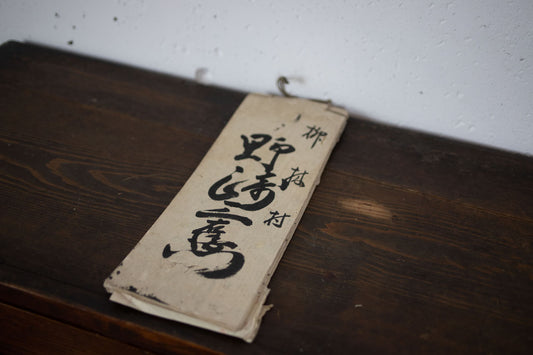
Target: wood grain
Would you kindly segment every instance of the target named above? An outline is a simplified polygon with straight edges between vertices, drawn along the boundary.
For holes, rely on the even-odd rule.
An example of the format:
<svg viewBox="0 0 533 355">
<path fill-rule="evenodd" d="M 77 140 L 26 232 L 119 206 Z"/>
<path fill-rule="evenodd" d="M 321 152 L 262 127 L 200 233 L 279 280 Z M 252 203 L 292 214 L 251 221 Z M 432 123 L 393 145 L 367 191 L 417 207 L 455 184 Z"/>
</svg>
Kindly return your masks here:
<svg viewBox="0 0 533 355">
<path fill-rule="evenodd" d="M 267 302 L 275 306 L 265 317 L 254 344 L 143 314 L 109 302 L 101 283 L 138 241 L 185 182 L 243 98 L 244 94 L 30 45 L 11 42 L 0 48 L 0 226 L 0 299 L 4 304 L 1 315 L 17 314 L 20 320 L 9 325 L 10 332 L 26 329 L 23 323 L 32 319 L 40 324 L 33 339 L 42 339 L 50 329 L 64 329 L 82 344 L 98 338 L 107 349 L 141 349 L 157 353 L 212 351 L 232 353 L 526 353 L 533 347 L 533 251 L 533 158 L 390 127 L 357 118 L 351 118 L 270 285 L 272 290 Z M 68 338 L 65 344 L 54 343 L 57 349 L 72 349 Z M 17 341 L 2 338 L 3 349 Z"/>
<path fill-rule="evenodd" d="M 0 303 L 0 324 L 2 331 L 0 335 L 0 342 L 2 346 L 2 352 L 15 354 L 92 354 L 105 352 L 114 353 L 126 352 L 130 354 L 151 354 L 144 350 L 100 336 L 72 326 Z"/>
</svg>

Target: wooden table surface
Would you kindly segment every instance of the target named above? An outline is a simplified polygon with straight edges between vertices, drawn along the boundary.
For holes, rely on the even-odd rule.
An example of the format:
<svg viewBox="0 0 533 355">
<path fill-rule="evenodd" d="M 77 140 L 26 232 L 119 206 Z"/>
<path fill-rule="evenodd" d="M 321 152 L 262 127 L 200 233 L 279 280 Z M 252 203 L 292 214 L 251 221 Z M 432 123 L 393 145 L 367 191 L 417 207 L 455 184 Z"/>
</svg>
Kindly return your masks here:
<svg viewBox="0 0 533 355">
<path fill-rule="evenodd" d="M 220 352 L 233 354 L 278 353 L 364 354 L 369 353 L 529 353 L 533 346 L 533 158 L 413 132 L 352 117 L 323 174 L 322 179 L 271 282 L 268 302 L 275 305 L 265 316 L 254 344 L 197 328 L 147 315 L 109 301 L 102 282 L 140 239 L 186 181 L 246 94 L 202 85 L 172 77 L 11 41 L 0 48 L 0 226 L 0 353 L 38 352 L 43 353 L 173 353 Z"/>
</svg>

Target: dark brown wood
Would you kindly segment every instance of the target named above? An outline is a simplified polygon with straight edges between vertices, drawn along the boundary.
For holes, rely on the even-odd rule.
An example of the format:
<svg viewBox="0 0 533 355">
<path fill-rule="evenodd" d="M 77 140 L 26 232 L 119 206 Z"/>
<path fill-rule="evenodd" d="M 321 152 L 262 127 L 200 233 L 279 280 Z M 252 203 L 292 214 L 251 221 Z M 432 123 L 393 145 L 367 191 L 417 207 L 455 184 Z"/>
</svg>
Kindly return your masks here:
<svg viewBox="0 0 533 355">
<path fill-rule="evenodd" d="M 363 119 L 351 118 L 302 220 L 272 280 L 268 303 L 273 303 L 253 344 L 178 323 L 153 317 L 110 302 L 101 283 L 135 245 L 187 179 L 246 94 L 30 45 L 10 42 L 0 48 L 0 224 L 0 295 L 2 320 L 12 336 L 1 336 L 2 350 L 20 343 L 18 350 L 49 346 L 60 351 L 100 344 L 103 352 L 144 350 L 157 353 L 194 353 L 198 352 L 259 353 L 528 353 L 533 347 L 533 183 L 533 158 L 458 142 L 375 123 Z M 22 343 L 29 326 L 34 325 L 28 347 Z M 60 332 L 62 336 L 47 342 L 49 335 Z"/>
<path fill-rule="evenodd" d="M 144 350 L 77 328 L 7 305 L 0 303 L 0 337 L 3 353 L 18 354 L 95 354 L 104 352 L 117 354 L 122 353 L 133 354 L 148 354 Z"/>
</svg>

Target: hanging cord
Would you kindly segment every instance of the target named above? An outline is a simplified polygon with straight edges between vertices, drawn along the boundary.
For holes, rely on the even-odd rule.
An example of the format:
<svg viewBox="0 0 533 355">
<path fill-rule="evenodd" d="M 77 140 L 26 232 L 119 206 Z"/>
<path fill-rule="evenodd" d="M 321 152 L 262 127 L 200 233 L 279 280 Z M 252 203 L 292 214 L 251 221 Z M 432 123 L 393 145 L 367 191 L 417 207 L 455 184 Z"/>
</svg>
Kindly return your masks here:
<svg viewBox="0 0 533 355">
<path fill-rule="evenodd" d="M 297 97 L 288 93 L 285 88 L 285 85 L 289 84 L 289 80 L 284 76 L 280 76 L 277 81 L 277 84 L 279 91 L 284 95 L 282 96 L 292 98 Z M 308 99 L 311 101 L 322 103 L 324 103 L 330 105 L 333 103 L 330 99 L 325 100 L 315 99 Z"/>
</svg>

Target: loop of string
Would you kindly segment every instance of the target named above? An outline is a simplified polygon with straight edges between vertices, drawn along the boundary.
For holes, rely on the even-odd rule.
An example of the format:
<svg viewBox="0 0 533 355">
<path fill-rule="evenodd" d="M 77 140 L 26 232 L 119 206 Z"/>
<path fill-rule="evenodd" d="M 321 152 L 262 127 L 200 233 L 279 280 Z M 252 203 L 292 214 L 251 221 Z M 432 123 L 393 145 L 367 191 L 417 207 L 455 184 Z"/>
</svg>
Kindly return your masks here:
<svg viewBox="0 0 533 355">
<path fill-rule="evenodd" d="M 289 84 L 289 80 L 284 76 L 280 76 L 277 81 L 277 85 L 279 90 L 285 98 L 286 97 L 293 98 L 298 96 L 296 96 L 292 95 L 287 92 L 285 88 L 285 85 Z M 317 99 L 307 99 L 314 102 L 324 103 L 330 105 L 333 103 L 330 99 L 325 100 Z"/>
</svg>

